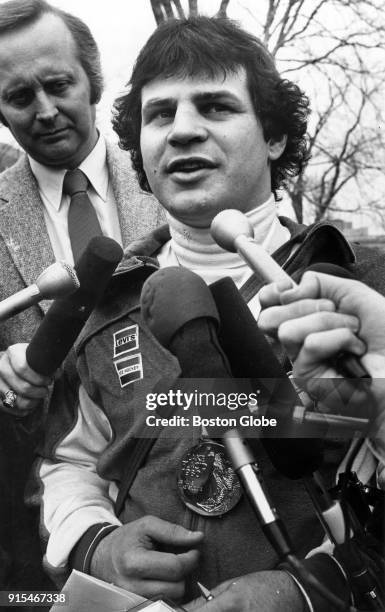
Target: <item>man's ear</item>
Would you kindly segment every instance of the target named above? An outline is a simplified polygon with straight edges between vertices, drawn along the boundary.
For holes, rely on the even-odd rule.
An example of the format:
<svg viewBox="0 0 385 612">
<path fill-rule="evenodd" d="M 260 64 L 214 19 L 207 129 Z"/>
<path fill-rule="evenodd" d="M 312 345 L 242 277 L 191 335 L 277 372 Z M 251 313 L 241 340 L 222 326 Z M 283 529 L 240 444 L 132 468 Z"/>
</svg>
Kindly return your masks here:
<svg viewBox="0 0 385 612">
<path fill-rule="evenodd" d="M 277 160 L 283 153 L 285 149 L 287 142 L 287 135 L 285 134 L 278 140 L 274 140 L 270 139 L 267 144 L 268 144 L 268 154 L 270 160 Z"/>
</svg>

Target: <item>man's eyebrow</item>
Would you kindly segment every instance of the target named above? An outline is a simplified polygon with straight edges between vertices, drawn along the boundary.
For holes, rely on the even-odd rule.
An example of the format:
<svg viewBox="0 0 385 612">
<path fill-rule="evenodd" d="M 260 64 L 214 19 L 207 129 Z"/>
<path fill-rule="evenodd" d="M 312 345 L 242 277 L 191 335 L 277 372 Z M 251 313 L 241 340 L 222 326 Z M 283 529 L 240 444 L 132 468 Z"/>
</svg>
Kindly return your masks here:
<svg viewBox="0 0 385 612">
<path fill-rule="evenodd" d="M 3 90 L 3 94 L 8 96 L 23 90 L 33 88 L 34 86 L 34 82 L 32 78 L 24 78 L 20 79 L 18 78 L 13 81 L 11 80 L 6 86 Z M 73 74 L 71 70 L 63 70 L 56 73 L 49 72 L 44 78 L 44 82 L 48 83 L 65 78 L 73 78 Z"/>
<path fill-rule="evenodd" d="M 222 98 L 230 99 L 235 101 L 239 101 L 239 97 L 230 90 L 218 89 L 219 90 L 205 91 L 199 91 L 192 95 L 193 102 L 202 102 Z M 141 110 L 145 112 L 161 106 L 171 106 L 176 104 L 176 99 L 172 97 L 166 97 L 164 98 L 161 97 L 157 98 L 151 98 L 145 102 Z"/>
<path fill-rule="evenodd" d="M 197 92 L 193 97 L 194 101 L 209 101 L 215 99 L 222 98 L 231 99 L 235 101 L 239 100 L 238 96 L 229 90 L 219 89 L 218 90 L 208 91 Z"/>
<path fill-rule="evenodd" d="M 155 108 L 166 106 L 175 105 L 175 102 L 176 104 L 175 98 L 169 97 L 167 98 L 152 98 L 146 101 L 142 108 L 142 111 L 147 112 L 145 111 L 151 110 Z"/>
</svg>

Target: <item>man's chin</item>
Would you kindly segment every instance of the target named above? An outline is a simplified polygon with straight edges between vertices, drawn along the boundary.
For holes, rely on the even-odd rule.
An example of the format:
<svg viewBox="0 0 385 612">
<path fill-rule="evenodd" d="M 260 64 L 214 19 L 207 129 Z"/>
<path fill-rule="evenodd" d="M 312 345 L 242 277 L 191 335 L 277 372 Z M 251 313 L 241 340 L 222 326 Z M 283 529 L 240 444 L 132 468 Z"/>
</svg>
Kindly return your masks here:
<svg viewBox="0 0 385 612">
<path fill-rule="evenodd" d="M 78 166 L 82 160 L 78 160 L 79 155 L 77 151 L 69 147 L 50 146 L 39 152 L 39 156 L 30 155 L 43 165 L 51 167 L 62 168 L 73 168 Z"/>
<path fill-rule="evenodd" d="M 168 210 L 169 214 L 175 219 L 184 224 L 191 227 L 202 229 L 210 227 L 212 219 L 214 218 L 215 214 L 207 214 L 207 210 L 203 213 L 201 210 L 197 211 L 183 210 L 179 209 Z"/>
</svg>

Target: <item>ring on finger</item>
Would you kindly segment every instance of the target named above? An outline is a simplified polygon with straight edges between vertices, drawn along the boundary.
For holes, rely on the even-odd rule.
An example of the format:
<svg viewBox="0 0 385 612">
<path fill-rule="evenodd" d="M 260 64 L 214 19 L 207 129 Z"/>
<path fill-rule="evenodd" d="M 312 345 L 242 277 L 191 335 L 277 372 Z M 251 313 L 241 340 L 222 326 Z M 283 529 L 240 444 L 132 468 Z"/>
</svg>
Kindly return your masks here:
<svg viewBox="0 0 385 612">
<path fill-rule="evenodd" d="M 14 409 L 16 406 L 17 399 L 17 395 L 11 388 L 4 393 L 2 395 L 2 403 L 5 408 Z"/>
</svg>

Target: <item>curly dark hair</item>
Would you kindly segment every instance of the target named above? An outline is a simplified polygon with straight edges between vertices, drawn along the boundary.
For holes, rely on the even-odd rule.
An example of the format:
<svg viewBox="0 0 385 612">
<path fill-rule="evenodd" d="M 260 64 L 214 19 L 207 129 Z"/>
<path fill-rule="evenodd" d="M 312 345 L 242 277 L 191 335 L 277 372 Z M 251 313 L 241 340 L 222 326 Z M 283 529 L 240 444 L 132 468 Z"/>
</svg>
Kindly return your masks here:
<svg viewBox="0 0 385 612">
<path fill-rule="evenodd" d="M 279 159 L 271 161 L 271 171 L 272 189 L 275 195 L 277 189 L 285 185 L 287 179 L 298 174 L 308 159 L 308 146 L 306 136 L 309 100 L 295 83 L 280 77 L 272 57 L 260 40 L 242 29 L 238 24 L 226 18 L 200 16 L 192 18 L 168 21 L 157 28 L 140 52 L 128 84 L 129 91 L 115 101 L 113 115 L 113 126 L 120 139 L 120 147 L 131 152 L 133 167 L 137 173 L 141 189 L 151 191 L 144 169 L 140 146 L 141 118 L 141 93 L 144 86 L 156 78 L 203 76 L 213 78 L 222 73 L 224 77 L 230 72 L 234 73 L 241 67 L 246 69 L 248 87 L 255 112 L 261 122 L 265 140 L 277 141 L 287 134 L 286 148 Z"/>
<path fill-rule="evenodd" d="M 69 13 L 51 5 L 45 0 L 11 0 L 4 3 L 0 3 L 0 34 L 16 31 L 36 22 L 46 14 L 52 14 L 63 20 L 71 34 L 76 45 L 78 58 L 88 78 L 90 86 L 90 104 L 95 104 L 100 101 L 103 90 L 103 78 L 100 59 L 100 54 L 95 40 L 88 26 L 79 18 Z M 4 125 L 8 124 L 0 113 L 0 120 Z"/>
</svg>

